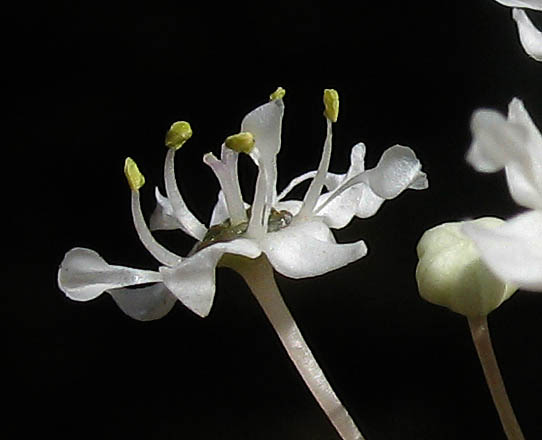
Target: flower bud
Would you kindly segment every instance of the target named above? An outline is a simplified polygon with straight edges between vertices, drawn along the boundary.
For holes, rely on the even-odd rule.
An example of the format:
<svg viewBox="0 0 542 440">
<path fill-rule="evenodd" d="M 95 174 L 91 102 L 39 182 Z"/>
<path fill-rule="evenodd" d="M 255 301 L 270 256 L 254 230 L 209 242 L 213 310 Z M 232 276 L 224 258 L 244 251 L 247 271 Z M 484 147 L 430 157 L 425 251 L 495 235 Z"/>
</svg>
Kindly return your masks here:
<svg viewBox="0 0 542 440">
<path fill-rule="evenodd" d="M 432 303 L 443 306 L 468 317 L 485 316 L 507 299 L 516 291 L 516 287 L 506 284 L 495 276 L 482 261 L 473 241 L 461 232 L 461 226 L 465 223 L 473 223 L 481 225 L 487 228 L 495 228 L 502 224 L 503 220 L 490 217 L 486 217 L 466 222 L 444 223 L 425 232 L 417 245 L 417 251 L 419 260 L 416 272 L 416 277 L 420 295 L 426 300 Z"/>
</svg>

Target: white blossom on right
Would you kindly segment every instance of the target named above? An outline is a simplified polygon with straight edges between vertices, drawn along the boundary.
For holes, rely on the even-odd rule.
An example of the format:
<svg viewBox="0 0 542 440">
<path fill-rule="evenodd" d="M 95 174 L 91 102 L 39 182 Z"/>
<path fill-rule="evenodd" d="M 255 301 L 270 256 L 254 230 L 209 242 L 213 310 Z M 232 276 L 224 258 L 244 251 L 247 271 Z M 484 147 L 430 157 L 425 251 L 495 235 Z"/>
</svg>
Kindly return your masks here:
<svg viewBox="0 0 542 440">
<path fill-rule="evenodd" d="M 465 224 L 461 230 L 474 241 L 480 252 L 482 259 L 494 274 L 506 282 L 526 290 L 542 292 L 542 135 L 519 99 L 514 98 L 509 105 L 507 118 L 495 110 L 482 109 L 475 112 L 472 117 L 471 126 L 473 141 L 467 155 L 467 161 L 480 172 L 494 172 L 504 169 L 509 189 L 514 201 L 529 210 L 514 217 L 498 228 L 491 230 L 476 224 Z"/>
<path fill-rule="evenodd" d="M 542 33 L 536 28 L 523 9 L 524 8 L 535 10 L 542 11 L 542 0 L 494 0 L 503 5 L 514 8 L 512 14 L 513 18 L 516 22 L 521 43 L 526 53 L 534 59 L 538 61 L 542 61 Z"/>
</svg>

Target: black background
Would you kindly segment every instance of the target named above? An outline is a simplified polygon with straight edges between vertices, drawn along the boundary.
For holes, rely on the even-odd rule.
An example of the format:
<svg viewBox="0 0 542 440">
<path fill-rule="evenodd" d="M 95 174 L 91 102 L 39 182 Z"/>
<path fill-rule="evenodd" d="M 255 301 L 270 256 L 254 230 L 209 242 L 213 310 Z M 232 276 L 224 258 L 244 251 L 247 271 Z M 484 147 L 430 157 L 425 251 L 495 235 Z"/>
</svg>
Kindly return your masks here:
<svg viewBox="0 0 542 440">
<path fill-rule="evenodd" d="M 229 439 L 335 440 L 339 438 L 291 366 L 274 333 L 243 281 L 233 272 L 218 270 L 216 300 L 209 317 L 201 319 L 179 304 L 162 320 L 143 324 L 126 317 L 106 294 L 88 304 L 69 301 L 56 287 L 56 271 L 65 252 L 76 245 L 96 249 L 109 263 L 153 269 L 157 266 L 138 241 L 130 218 L 129 193 L 122 171 L 125 156 L 134 157 L 148 181 L 142 192 L 143 211 L 149 215 L 154 207 L 153 186 L 162 187 L 163 135 L 173 120 L 189 120 L 196 134 L 177 156 L 177 171 L 185 199 L 199 218 L 208 222 L 218 185 L 200 157 L 209 150 L 217 153 L 225 136 L 237 131 L 244 114 L 264 102 L 277 85 L 287 88 L 282 150 L 279 159 L 279 188 L 295 176 L 317 166 L 325 133 L 321 99 L 323 88 L 335 87 L 341 95 L 341 112 L 335 131 L 331 171 L 343 172 L 348 168 L 350 147 L 360 140 L 367 145 L 367 167 L 373 167 L 384 150 L 397 142 L 414 148 L 431 180 L 428 191 L 408 191 L 384 205 L 374 218 L 354 221 L 336 235 L 341 242 L 365 239 L 370 253 L 358 263 L 318 278 L 294 281 L 277 276 L 284 297 L 325 372 L 367 439 L 504 439 L 463 317 L 420 300 L 415 283 L 416 243 L 426 229 L 442 222 L 484 215 L 511 216 L 521 210 L 510 198 L 502 173 L 482 176 L 463 161 L 470 141 L 469 120 L 473 110 L 483 106 L 504 110 L 512 97 L 521 97 L 538 126 L 542 126 L 542 65 L 524 55 L 509 9 L 488 0 L 467 2 L 330 2 L 323 7 L 308 1 L 197 3 L 44 2 L 24 5 L 4 16 L 9 32 L 4 53 L 7 118 L 6 133 L 15 135 L 3 147 L 6 273 L 2 297 L 4 348 L 2 400 L 10 406 L 1 425 L 20 439 L 34 433 L 61 438 Z M 528 439 L 542 438 L 540 415 L 542 295 L 519 292 L 488 317 L 496 351 L 515 410 Z M 193 243 L 179 234 L 157 234 L 175 250 L 186 253 Z M 255 170 L 248 160 L 241 163 L 246 198 L 250 200 Z M 542 17 L 529 13 L 540 28 Z"/>
</svg>

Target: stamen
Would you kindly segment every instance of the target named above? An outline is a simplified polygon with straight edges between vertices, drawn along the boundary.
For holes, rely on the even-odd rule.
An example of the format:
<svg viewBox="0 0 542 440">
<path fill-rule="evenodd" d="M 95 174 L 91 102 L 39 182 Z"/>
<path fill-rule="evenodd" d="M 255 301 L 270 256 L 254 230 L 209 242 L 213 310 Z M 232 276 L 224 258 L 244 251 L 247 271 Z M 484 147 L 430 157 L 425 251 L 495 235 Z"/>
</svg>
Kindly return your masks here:
<svg viewBox="0 0 542 440">
<path fill-rule="evenodd" d="M 215 174 L 218 180 L 224 195 L 231 222 L 234 226 L 247 221 L 247 218 L 238 179 L 237 168 L 237 163 L 238 153 L 224 146 L 222 152 L 222 160 L 218 160 L 214 154 L 210 153 L 205 154 L 202 161 L 211 168 Z"/>
<path fill-rule="evenodd" d="M 177 185 L 175 172 L 174 161 L 176 149 L 174 148 L 169 148 L 166 157 L 164 167 L 164 177 L 166 193 L 174 211 L 176 217 L 186 233 L 198 240 L 202 240 L 208 230 L 191 212 L 186 205 Z"/>
<path fill-rule="evenodd" d="M 298 185 L 306 180 L 312 179 L 316 175 L 316 171 L 310 171 L 293 179 L 288 185 L 279 195 L 277 198 L 277 201 L 280 201 L 285 197 Z"/>
<path fill-rule="evenodd" d="M 283 87 L 278 87 L 271 95 L 270 93 L 269 99 L 270 101 L 274 101 L 279 99 L 283 99 L 286 93 L 285 89 L 281 88 Z"/>
<path fill-rule="evenodd" d="M 181 257 L 171 252 L 158 243 L 154 238 L 148 228 L 143 215 L 140 204 L 139 190 L 143 185 L 145 181 L 136 164 L 131 158 L 127 158 L 125 162 L 125 171 L 131 190 L 131 206 L 134 225 L 140 240 L 149 252 L 161 263 L 168 266 L 174 266 L 182 261 Z"/>
<path fill-rule="evenodd" d="M 139 170 L 134 160 L 129 157 L 127 157 L 125 161 L 124 172 L 127 179 L 130 187 L 133 191 L 137 191 L 143 186 L 145 182 L 145 178 Z"/>
<path fill-rule="evenodd" d="M 185 121 L 178 121 L 172 124 L 166 135 L 165 142 L 166 146 L 171 149 L 178 150 L 186 141 L 190 139 L 192 135 L 192 131 L 191 127 L 189 123 Z"/>
<path fill-rule="evenodd" d="M 363 182 L 363 171 L 344 182 L 335 189 L 324 202 L 317 206 L 315 208 L 313 212 L 314 215 L 318 214 L 322 209 L 337 197 L 343 193 L 343 192 L 352 187 Z"/>
<path fill-rule="evenodd" d="M 255 144 L 255 140 L 253 134 L 249 132 L 243 132 L 227 137 L 225 141 L 225 146 L 234 151 L 241 153 L 249 154 L 252 150 Z"/>
<path fill-rule="evenodd" d="M 247 236 L 254 238 L 259 238 L 266 232 L 266 226 L 263 225 L 267 223 L 265 219 L 265 207 L 267 195 L 267 189 L 268 185 L 267 178 L 264 165 L 263 167 L 260 162 L 258 166 L 259 169 L 257 178 L 254 198 L 251 210 L 251 214 L 249 222 L 249 226 L 247 232 Z"/>
<path fill-rule="evenodd" d="M 333 123 L 337 122 L 339 109 L 339 99 L 338 92 L 333 89 L 324 89 L 324 98 L 325 111 L 324 113 L 327 119 L 331 120 Z"/>
<path fill-rule="evenodd" d="M 332 144 L 332 122 L 328 117 L 327 122 L 327 134 L 320 163 L 316 175 L 312 181 L 306 194 L 298 218 L 306 218 L 311 216 L 321 193 L 325 181 L 329 166 L 331 156 Z"/>
</svg>

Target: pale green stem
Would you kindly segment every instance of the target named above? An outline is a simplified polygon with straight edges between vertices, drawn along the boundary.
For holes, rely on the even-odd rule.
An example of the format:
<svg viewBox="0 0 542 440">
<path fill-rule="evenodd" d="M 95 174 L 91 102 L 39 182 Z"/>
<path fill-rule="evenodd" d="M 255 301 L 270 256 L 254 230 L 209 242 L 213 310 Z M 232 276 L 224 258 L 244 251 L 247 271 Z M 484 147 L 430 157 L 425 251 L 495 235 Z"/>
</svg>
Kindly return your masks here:
<svg viewBox="0 0 542 440">
<path fill-rule="evenodd" d="M 502 424 L 503 428 L 508 440 L 524 440 L 524 437 L 508 397 L 495 355 L 493 349 L 487 322 L 486 316 L 468 318 L 469 325 L 473 341 L 477 351 L 485 376 L 487 383 Z"/>
<path fill-rule="evenodd" d="M 242 275 L 270 321 L 297 370 L 343 440 L 365 440 L 354 423 L 347 411 L 339 400 L 307 345 L 286 305 L 283 300 L 275 281 L 272 267 L 265 256 L 254 260 L 244 259 L 241 264 L 230 265 Z"/>
</svg>

